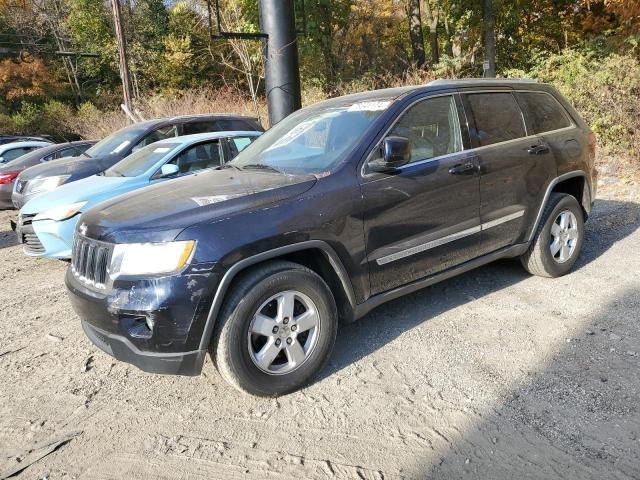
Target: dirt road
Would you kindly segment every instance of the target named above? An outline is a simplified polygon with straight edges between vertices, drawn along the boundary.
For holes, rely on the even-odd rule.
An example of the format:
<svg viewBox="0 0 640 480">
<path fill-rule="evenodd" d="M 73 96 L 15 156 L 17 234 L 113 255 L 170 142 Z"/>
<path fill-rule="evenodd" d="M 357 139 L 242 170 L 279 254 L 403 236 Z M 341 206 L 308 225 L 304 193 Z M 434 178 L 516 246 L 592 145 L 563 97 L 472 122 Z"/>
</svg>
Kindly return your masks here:
<svg viewBox="0 0 640 480">
<path fill-rule="evenodd" d="M 8 225 L 6 212 L 0 215 L 0 478 L 52 449 L 59 440 L 74 437 L 18 474 L 16 478 L 157 479 L 419 478 L 538 479 L 543 478 L 640 479 L 640 202 L 640 187 L 617 186 L 603 192 L 588 226 L 586 248 L 574 274 L 555 280 L 530 277 L 514 261 L 499 262 L 383 306 L 358 323 L 341 328 L 332 361 L 312 387 L 280 399 L 258 399 L 238 393 L 222 382 L 209 363 L 205 377 L 191 378 L 152 376 L 115 361 L 92 346 L 83 334 L 67 300 L 63 283 L 65 263 L 24 257 Z"/>
</svg>

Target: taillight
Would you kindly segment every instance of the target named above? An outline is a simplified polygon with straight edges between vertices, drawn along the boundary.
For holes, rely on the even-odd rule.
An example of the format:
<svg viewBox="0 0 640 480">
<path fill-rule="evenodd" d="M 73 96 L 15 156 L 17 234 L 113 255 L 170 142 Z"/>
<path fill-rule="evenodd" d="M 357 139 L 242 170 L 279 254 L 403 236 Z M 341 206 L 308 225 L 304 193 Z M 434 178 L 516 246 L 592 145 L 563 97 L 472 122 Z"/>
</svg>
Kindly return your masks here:
<svg viewBox="0 0 640 480">
<path fill-rule="evenodd" d="M 17 172 L 13 171 L 15 172 L 6 172 L 0 173 L 0 184 L 8 184 L 12 183 L 19 174 L 21 172 Z"/>
</svg>

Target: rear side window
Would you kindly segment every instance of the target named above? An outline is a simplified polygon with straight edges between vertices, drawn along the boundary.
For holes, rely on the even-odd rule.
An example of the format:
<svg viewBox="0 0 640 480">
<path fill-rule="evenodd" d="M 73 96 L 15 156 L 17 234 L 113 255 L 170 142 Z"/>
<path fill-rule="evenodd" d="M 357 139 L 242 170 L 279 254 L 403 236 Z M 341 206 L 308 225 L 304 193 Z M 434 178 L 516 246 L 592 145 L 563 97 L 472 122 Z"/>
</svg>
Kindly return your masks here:
<svg viewBox="0 0 640 480">
<path fill-rule="evenodd" d="M 225 119 L 216 121 L 215 130 L 218 131 L 252 131 L 256 128 L 246 122 L 242 120 L 232 119 Z"/>
<path fill-rule="evenodd" d="M 6 163 L 15 159 L 27 153 L 36 149 L 38 147 L 21 147 L 6 151 L 2 156 L 2 163 Z"/>
<path fill-rule="evenodd" d="M 568 127 L 572 125 L 570 118 L 564 109 L 552 95 L 540 92 L 518 92 L 516 95 L 526 118 L 536 134 L 552 131 Z"/>
<path fill-rule="evenodd" d="M 215 124 L 217 122 L 211 121 L 200 121 L 196 122 L 183 123 L 183 135 L 196 134 L 211 132 L 216 131 Z"/>
<path fill-rule="evenodd" d="M 521 111 L 513 95 L 506 92 L 498 92 L 494 93 L 474 93 L 466 94 L 476 128 L 475 135 L 481 147 L 524 137 L 526 137 L 526 131 Z"/>
</svg>

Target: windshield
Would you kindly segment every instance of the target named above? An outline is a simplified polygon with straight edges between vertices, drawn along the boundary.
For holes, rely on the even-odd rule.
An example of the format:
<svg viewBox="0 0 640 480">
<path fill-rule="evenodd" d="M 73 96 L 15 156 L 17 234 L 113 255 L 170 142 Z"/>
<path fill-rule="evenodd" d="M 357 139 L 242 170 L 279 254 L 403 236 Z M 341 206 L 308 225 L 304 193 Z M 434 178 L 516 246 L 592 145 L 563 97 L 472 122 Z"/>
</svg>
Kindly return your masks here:
<svg viewBox="0 0 640 480">
<path fill-rule="evenodd" d="M 155 143 L 133 153 L 111 167 L 105 171 L 104 175 L 108 177 L 135 177 L 143 174 L 153 167 L 171 151 L 180 145 L 179 143 L 166 143 Z"/>
<path fill-rule="evenodd" d="M 292 174 L 311 174 L 329 171 L 344 159 L 344 155 L 359 141 L 366 130 L 383 112 L 390 105 L 391 101 L 367 101 L 349 105 L 344 105 L 332 107 L 319 105 L 294 113 L 270 129 L 239 154 L 230 164 L 241 169 L 260 169 Z"/>
<path fill-rule="evenodd" d="M 85 152 L 86 155 L 90 157 L 98 157 L 121 153 L 125 151 L 132 143 L 137 140 L 139 136 L 149 129 L 133 126 L 121 129 L 106 137 L 97 143 Z"/>
</svg>

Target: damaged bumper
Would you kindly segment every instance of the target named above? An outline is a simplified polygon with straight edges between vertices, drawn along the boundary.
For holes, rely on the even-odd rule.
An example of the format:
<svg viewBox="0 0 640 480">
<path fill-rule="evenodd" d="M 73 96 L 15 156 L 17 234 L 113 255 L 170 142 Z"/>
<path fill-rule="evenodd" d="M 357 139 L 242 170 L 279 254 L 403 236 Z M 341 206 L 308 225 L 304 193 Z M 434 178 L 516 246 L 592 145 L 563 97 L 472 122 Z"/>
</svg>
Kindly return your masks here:
<svg viewBox="0 0 640 480">
<path fill-rule="evenodd" d="M 97 289 L 86 286 L 68 269 L 65 280 L 70 300 L 75 311 L 81 319 L 85 334 L 97 347 L 119 360 L 132 364 L 146 372 L 164 374 L 199 375 L 207 352 L 199 349 L 202 334 L 211 303 L 212 289 L 215 285 L 215 275 L 210 267 L 194 266 L 179 275 L 150 279 L 116 281 L 107 289 Z"/>
</svg>

